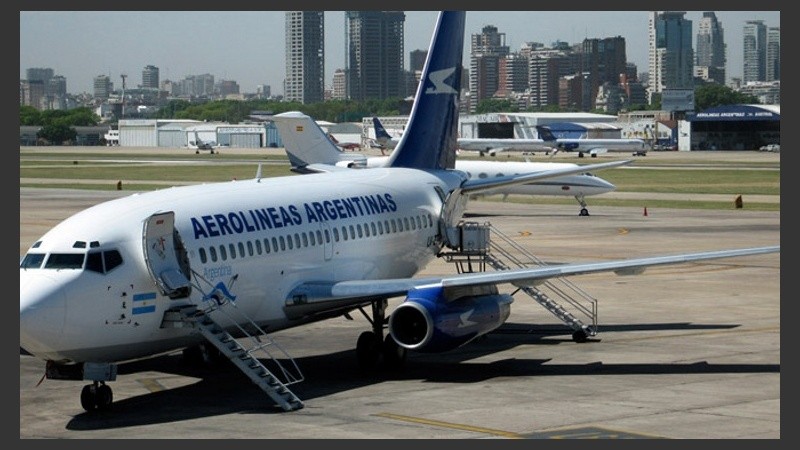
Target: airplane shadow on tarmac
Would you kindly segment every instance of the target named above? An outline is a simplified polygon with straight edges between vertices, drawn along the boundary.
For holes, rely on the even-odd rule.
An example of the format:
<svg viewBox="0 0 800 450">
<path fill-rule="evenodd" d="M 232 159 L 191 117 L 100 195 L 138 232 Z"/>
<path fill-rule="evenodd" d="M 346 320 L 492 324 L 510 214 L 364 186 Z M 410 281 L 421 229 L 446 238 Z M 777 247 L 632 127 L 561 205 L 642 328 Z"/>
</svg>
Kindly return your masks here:
<svg viewBox="0 0 800 450">
<path fill-rule="evenodd" d="M 600 375 L 754 373 L 780 373 L 780 364 L 713 364 L 705 363 L 605 364 L 601 361 L 584 364 L 547 364 L 550 359 L 508 359 L 487 363 L 466 361 L 523 345 L 555 345 L 572 343 L 570 328 L 561 325 L 506 323 L 492 333 L 453 351 L 437 354 L 409 353 L 405 366 L 400 370 L 377 369 L 367 372 L 357 367 L 354 349 L 322 355 L 294 358 L 304 374 L 304 381 L 289 387 L 303 402 L 390 380 L 416 380 L 434 383 L 478 383 L 497 377 Z M 120 375 L 151 371 L 194 377 L 202 379 L 193 384 L 118 400 L 107 411 L 80 413 L 68 422 L 66 428 L 72 430 L 100 430 L 166 423 L 227 414 L 280 414 L 284 411 L 235 367 L 225 360 L 205 367 L 190 366 L 179 353 L 120 365 L 118 371 Z M 603 325 L 599 331 L 694 330 L 729 329 L 739 326 L 683 323 Z M 590 339 L 588 343 L 574 345 L 589 345 L 600 339 Z"/>
</svg>

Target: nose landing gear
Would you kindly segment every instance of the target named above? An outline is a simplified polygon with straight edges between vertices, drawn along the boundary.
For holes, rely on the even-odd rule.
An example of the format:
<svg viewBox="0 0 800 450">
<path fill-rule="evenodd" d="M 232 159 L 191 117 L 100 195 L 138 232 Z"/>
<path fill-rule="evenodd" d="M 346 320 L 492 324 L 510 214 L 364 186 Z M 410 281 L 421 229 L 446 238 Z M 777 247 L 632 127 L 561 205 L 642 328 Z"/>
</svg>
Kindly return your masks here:
<svg viewBox="0 0 800 450">
<path fill-rule="evenodd" d="M 81 392 L 80 399 L 82 407 L 87 411 L 105 410 L 109 409 L 113 401 L 113 395 L 111 387 L 102 382 L 96 381 L 92 383 L 84 386 Z"/>
</svg>

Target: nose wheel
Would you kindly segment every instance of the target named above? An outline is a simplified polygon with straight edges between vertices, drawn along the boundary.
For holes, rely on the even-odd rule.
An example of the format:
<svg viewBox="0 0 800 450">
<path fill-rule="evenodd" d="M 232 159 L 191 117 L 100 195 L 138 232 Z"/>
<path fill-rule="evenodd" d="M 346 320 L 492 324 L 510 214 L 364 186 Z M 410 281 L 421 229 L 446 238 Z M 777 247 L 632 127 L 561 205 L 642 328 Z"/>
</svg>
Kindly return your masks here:
<svg viewBox="0 0 800 450">
<path fill-rule="evenodd" d="M 80 399 L 82 407 L 87 411 L 91 412 L 92 411 L 105 410 L 109 409 L 113 401 L 113 396 L 112 389 L 104 383 L 95 381 L 93 384 L 85 385 L 81 392 Z"/>
</svg>

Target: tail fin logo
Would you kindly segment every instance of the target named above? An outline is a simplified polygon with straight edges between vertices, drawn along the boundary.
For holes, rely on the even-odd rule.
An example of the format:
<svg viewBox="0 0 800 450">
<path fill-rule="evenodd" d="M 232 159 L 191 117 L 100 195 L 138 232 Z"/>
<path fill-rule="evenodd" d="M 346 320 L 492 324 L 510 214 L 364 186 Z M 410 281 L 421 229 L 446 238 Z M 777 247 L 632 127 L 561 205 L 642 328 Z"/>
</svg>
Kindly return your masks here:
<svg viewBox="0 0 800 450">
<path fill-rule="evenodd" d="M 456 68 L 453 67 L 431 72 L 429 79 L 433 85 L 433 87 L 428 87 L 425 92 L 427 94 L 458 94 L 458 92 L 450 85 L 444 81 L 455 72 Z"/>
</svg>

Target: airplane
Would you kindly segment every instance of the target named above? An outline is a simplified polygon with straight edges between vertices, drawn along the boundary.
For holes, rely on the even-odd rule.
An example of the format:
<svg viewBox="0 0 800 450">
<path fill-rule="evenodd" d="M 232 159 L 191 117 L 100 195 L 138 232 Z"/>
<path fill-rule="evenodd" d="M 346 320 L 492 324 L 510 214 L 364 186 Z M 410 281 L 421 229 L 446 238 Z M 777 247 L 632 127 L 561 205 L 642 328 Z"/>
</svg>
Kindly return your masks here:
<svg viewBox="0 0 800 450">
<path fill-rule="evenodd" d="M 327 136 L 330 141 L 338 147 L 344 150 L 348 150 L 353 151 L 361 148 L 361 144 L 354 142 L 341 142 L 336 139 L 330 131 Z"/>
<path fill-rule="evenodd" d="M 646 156 L 647 148 L 644 140 L 635 138 L 627 139 L 614 139 L 610 138 L 606 139 L 586 138 L 557 138 L 552 132 L 548 126 L 536 126 L 539 136 L 551 146 L 546 154 L 550 154 L 555 155 L 558 151 L 577 152 L 579 157 L 583 157 L 586 152 L 592 157 L 611 151 L 632 151 L 633 156 Z"/>
<path fill-rule="evenodd" d="M 463 171 L 455 170 L 458 105 L 464 46 L 465 11 L 439 12 L 406 132 L 384 167 L 367 170 L 340 169 L 324 173 L 188 185 L 137 193 L 98 204 L 72 215 L 49 230 L 28 249 L 20 264 L 20 349 L 44 362 L 45 379 L 86 380 L 79 397 L 84 410 L 100 413 L 111 408 L 114 396 L 108 383 L 116 379 L 118 365 L 209 344 L 236 365 L 284 411 L 296 411 L 305 405 L 288 387 L 304 378 L 271 333 L 360 311 L 369 317 L 372 329 L 361 333 L 356 344 L 356 359 L 363 367 L 395 367 L 405 362 L 407 351 L 436 353 L 454 350 L 496 329 L 508 319 L 514 298 L 499 287 L 526 288 L 553 278 L 608 272 L 632 276 L 649 267 L 780 252 L 780 245 L 592 262 L 583 262 L 425 277 L 414 277 L 445 249 L 462 247 L 461 226 L 469 195 L 503 187 L 608 167 L 606 163 L 484 179 L 469 179 Z M 403 299 L 388 315 L 388 299 Z M 572 337 L 576 339 L 590 330 L 580 329 Z M 266 351 L 267 358 L 258 358 L 255 351 Z"/>
<path fill-rule="evenodd" d="M 200 139 L 199 134 L 196 129 L 194 131 L 195 140 L 188 142 L 188 148 L 196 150 L 195 154 L 199 154 L 201 150 L 208 150 L 211 154 L 215 153 L 214 149 L 222 146 L 213 141 L 204 141 Z"/>
<path fill-rule="evenodd" d="M 542 139 L 510 138 L 457 138 L 458 150 L 478 152 L 481 157 L 487 154 L 494 157 L 498 153 L 505 151 L 520 151 L 524 152 L 543 151 L 549 151 L 552 147 L 549 143 Z M 392 136 L 387 132 L 380 121 L 377 117 L 373 117 L 373 124 L 376 136 L 375 141 L 386 149 L 394 149 L 401 138 Z"/>
<path fill-rule="evenodd" d="M 385 167 L 391 156 L 379 156 L 371 157 L 361 154 L 343 153 L 327 140 L 323 129 L 309 116 L 300 112 L 292 111 L 275 115 L 271 119 L 274 123 L 282 140 L 293 171 L 300 173 L 309 173 L 336 170 L 337 167 L 364 168 Z M 590 216 L 585 197 L 613 191 L 616 187 L 611 183 L 589 172 L 584 172 L 579 174 L 571 175 L 520 185 L 516 185 L 499 188 L 495 191 L 487 191 L 485 195 L 502 194 L 505 200 L 510 194 L 535 195 L 573 196 L 581 206 L 579 216 Z M 521 174 L 563 168 L 576 168 L 578 164 L 568 163 L 540 162 L 488 161 L 466 160 L 457 158 L 455 164 L 455 169 L 465 172 L 468 178 L 493 178 L 511 174 Z M 377 117 L 372 117 L 377 136 L 385 138 L 388 134 Z M 632 162 L 623 161 L 620 165 Z"/>
</svg>

